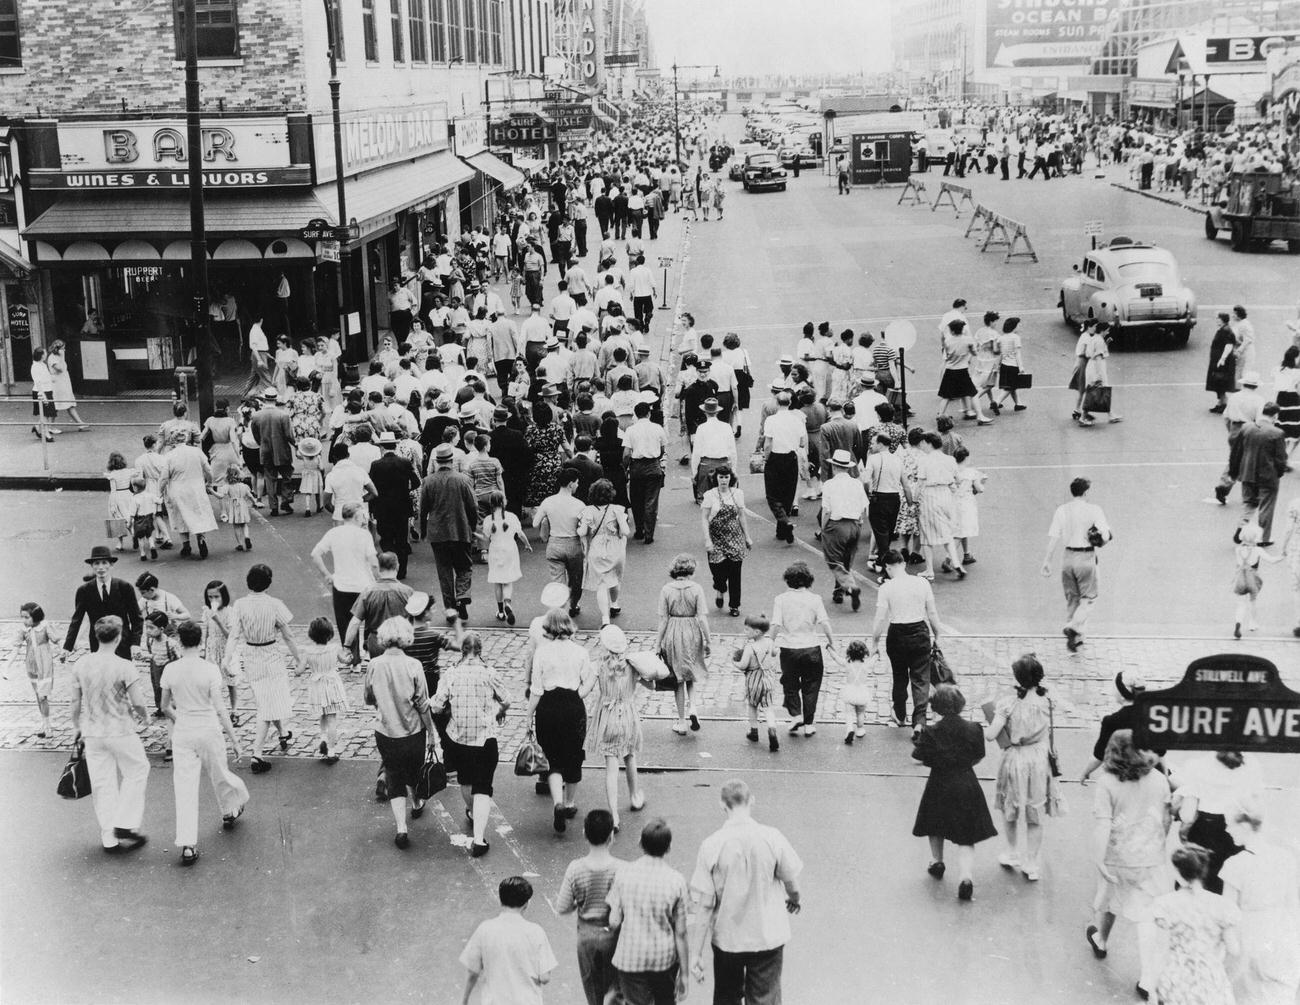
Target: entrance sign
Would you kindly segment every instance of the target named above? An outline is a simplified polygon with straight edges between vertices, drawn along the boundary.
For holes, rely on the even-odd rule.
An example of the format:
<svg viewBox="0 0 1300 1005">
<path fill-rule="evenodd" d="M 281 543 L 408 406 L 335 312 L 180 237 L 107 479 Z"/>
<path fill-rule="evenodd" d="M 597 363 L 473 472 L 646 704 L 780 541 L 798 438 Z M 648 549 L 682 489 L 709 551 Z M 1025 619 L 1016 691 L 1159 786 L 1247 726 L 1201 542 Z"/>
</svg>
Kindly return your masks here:
<svg viewBox="0 0 1300 1005">
<path fill-rule="evenodd" d="M 985 42 L 985 65 L 989 67 L 1028 67 L 1083 64 L 1099 54 L 1109 31 L 1111 20 L 1119 15 L 1119 0 L 993 0 L 984 0 L 986 33 Z"/>
<path fill-rule="evenodd" d="M 1189 665 L 1182 681 L 1175 687 L 1142 695 L 1135 701 L 1140 714 L 1134 739 L 1139 747 L 1150 748 L 1212 751 L 1226 748 L 1255 752 L 1300 753 L 1300 694 L 1282 684 L 1277 667 L 1266 659 L 1242 654 L 1222 654 L 1199 658 Z"/>
</svg>

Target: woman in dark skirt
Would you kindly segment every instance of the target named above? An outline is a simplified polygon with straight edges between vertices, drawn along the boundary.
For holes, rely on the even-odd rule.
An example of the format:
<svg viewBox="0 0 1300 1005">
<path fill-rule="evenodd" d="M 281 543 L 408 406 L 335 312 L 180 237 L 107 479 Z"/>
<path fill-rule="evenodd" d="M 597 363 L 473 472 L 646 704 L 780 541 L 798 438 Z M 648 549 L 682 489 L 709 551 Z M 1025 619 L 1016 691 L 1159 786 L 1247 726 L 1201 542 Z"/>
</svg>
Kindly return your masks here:
<svg viewBox="0 0 1300 1005">
<path fill-rule="evenodd" d="M 1277 418 L 1278 424 L 1287 440 L 1294 440 L 1300 437 L 1300 349 L 1293 345 L 1286 348 L 1275 382 L 1275 400 L 1279 407 Z"/>
<path fill-rule="evenodd" d="M 1218 315 L 1219 326 L 1211 341 L 1205 389 L 1217 395 L 1217 403 L 1209 410 L 1214 413 L 1222 413 L 1226 407 L 1226 395 L 1236 389 L 1235 359 L 1236 337 L 1230 325 L 1230 315 L 1221 311 Z"/>
<path fill-rule="evenodd" d="M 595 686 L 596 674 L 586 649 L 572 640 L 575 629 L 571 617 L 556 608 L 547 614 L 543 623 L 544 638 L 534 651 L 529 688 L 529 720 L 534 721 L 535 735 L 550 765 L 547 780 L 553 803 L 553 824 L 556 832 L 565 832 L 567 820 L 578 815 L 575 801 L 576 787 L 581 781 L 587 723 L 587 711 L 583 699 Z"/>
<path fill-rule="evenodd" d="M 389 801 L 396 823 L 395 845 L 403 850 L 408 847 L 407 801 L 410 797 L 412 818 L 419 818 L 425 805 L 414 794 L 426 756 L 426 748 L 433 733 L 425 677 L 421 663 L 402 652 L 414 642 L 414 631 L 406 618 L 389 618 L 378 627 L 377 638 L 383 653 L 370 661 L 364 688 L 364 702 L 375 707 L 379 720 L 375 735 L 377 749 L 382 761 Z"/>
<path fill-rule="evenodd" d="M 975 844 L 997 835 L 984 794 L 972 767 L 984 757 L 985 743 L 981 726 L 960 717 L 966 701 L 956 686 L 945 684 L 935 689 L 930 707 L 943 718 L 919 734 L 912 757 L 931 768 L 918 810 L 912 835 L 928 837 L 933 858 L 927 872 L 939 880 L 945 873 L 944 841 L 957 845 L 958 898 L 969 901 L 973 895 L 972 869 Z"/>
<path fill-rule="evenodd" d="M 627 475 L 624 464 L 623 447 L 618 419 L 611 414 L 606 414 L 601 420 L 598 435 L 594 443 L 604 478 L 610 481 L 615 491 L 615 503 L 626 508 L 629 504 L 627 493 Z"/>
<path fill-rule="evenodd" d="M 966 322 L 959 319 L 949 323 L 949 330 L 944 341 L 944 369 L 937 395 L 945 401 L 939 415 L 945 414 L 953 401 L 961 400 L 963 408 L 963 418 L 977 419 L 981 425 L 993 422 L 981 412 L 976 398 L 977 390 L 970 375 L 969 366 L 975 355 L 975 344 L 967 330 Z"/>
</svg>

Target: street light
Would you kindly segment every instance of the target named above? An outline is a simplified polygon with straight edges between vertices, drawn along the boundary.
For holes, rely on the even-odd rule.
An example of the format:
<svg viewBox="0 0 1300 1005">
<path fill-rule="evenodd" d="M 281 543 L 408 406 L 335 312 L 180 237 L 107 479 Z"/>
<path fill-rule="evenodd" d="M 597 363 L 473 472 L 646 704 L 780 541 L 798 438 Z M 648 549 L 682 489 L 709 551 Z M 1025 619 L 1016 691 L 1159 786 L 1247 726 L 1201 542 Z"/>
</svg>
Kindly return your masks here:
<svg viewBox="0 0 1300 1005">
<path fill-rule="evenodd" d="M 680 134 L 678 102 L 679 89 L 678 84 L 678 69 L 707 69 L 711 67 L 714 69 L 714 79 L 720 78 L 720 66 L 713 64 L 686 64 L 680 65 L 674 62 L 672 66 L 673 76 L 673 104 L 675 151 L 676 162 L 679 170 L 681 166 Z"/>
<path fill-rule="evenodd" d="M 337 0 L 323 0 L 327 25 L 330 78 L 328 83 L 331 99 L 338 216 L 338 232 L 349 225 L 346 204 L 340 102 L 340 83 L 337 65 Z M 349 338 L 351 287 L 351 251 L 352 229 L 349 228 L 348 238 L 340 238 L 339 273 L 340 346 L 350 352 Z"/>
</svg>

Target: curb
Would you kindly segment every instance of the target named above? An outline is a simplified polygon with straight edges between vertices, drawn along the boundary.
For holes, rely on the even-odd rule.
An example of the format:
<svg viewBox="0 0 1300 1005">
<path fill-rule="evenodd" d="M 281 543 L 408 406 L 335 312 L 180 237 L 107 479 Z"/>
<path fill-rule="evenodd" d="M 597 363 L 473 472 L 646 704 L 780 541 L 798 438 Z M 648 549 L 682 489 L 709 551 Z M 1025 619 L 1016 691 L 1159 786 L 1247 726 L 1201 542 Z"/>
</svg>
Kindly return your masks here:
<svg viewBox="0 0 1300 1005">
<path fill-rule="evenodd" d="M 0 490 L 56 492 L 65 490 L 102 492 L 107 490 L 107 480 L 101 475 L 70 475 L 50 474 L 48 475 L 14 476 L 0 476 Z"/>
<path fill-rule="evenodd" d="M 1150 192 L 1140 190 L 1119 182 L 1110 181 L 1108 184 L 1121 190 L 1199 215 L 1203 214 L 1208 210 L 1203 207 L 1194 207 L 1183 202 Z"/>
</svg>

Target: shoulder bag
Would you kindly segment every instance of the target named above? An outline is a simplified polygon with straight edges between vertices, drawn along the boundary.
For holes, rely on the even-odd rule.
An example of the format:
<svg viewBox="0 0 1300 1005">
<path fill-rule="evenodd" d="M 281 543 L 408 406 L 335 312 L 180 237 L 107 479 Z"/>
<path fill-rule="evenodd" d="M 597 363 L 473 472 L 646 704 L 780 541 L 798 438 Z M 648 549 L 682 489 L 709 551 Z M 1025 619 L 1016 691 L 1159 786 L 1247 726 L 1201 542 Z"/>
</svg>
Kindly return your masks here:
<svg viewBox="0 0 1300 1005">
<path fill-rule="evenodd" d="M 444 790 L 448 785 L 447 773 L 444 765 L 438 758 L 435 751 L 430 748 L 420 772 L 415 790 L 416 797 L 422 801 L 426 801 Z"/>
<path fill-rule="evenodd" d="M 85 757 L 85 742 L 77 741 L 74 745 L 71 756 L 63 768 L 57 784 L 57 793 L 60 797 L 73 800 L 82 798 L 92 793 L 88 767 Z"/>
<path fill-rule="evenodd" d="M 955 684 L 955 676 L 951 668 L 938 645 L 934 644 L 931 651 L 930 662 L 930 681 L 932 686 L 936 687 L 942 684 Z"/>
</svg>

